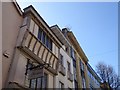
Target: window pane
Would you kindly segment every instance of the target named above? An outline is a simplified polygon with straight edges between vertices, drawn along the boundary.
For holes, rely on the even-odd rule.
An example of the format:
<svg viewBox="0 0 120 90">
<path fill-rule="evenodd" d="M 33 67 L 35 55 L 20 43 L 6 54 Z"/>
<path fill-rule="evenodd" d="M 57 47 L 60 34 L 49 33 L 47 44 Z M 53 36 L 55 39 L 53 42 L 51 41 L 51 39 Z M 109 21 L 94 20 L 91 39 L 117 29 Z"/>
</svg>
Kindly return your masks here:
<svg viewBox="0 0 120 90">
<path fill-rule="evenodd" d="M 36 79 L 31 79 L 30 89 L 31 88 L 35 88 L 36 86 Z"/>
<path fill-rule="evenodd" d="M 41 40 L 42 36 L 42 31 L 40 27 L 39 28 L 38 35 L 38 39 Z"/>
<path fill-rule="evenodd" d="M 42 86 L 41 78 L 37 78 L 37 88 L 41 88 Z"/>
<path fill-rule="evenodd" d="M 68 71 L 70 71 L 70 63 L 68 62 L 67 61 L 68 65 Z"/>
<path fill-rule="evenodd" d="M 75 79 L 75 90 L 78 90 L 78 83 Z"/>
<path fill-rule="evenodd" d="M 47 88 L 47 74 L 44 74 L 44 88 Z"/>
<path fill-rule="evenodd" d="M 49 45 L 49 38 L 50 37 L 46 36 L 46 43 L 45 44 L 47 48 Z"/>
<path fill-rule="evenodd" d="M 74 79 L 76 80 L 77 77 L 76 72 L 76 68 L 74 66 L 73 69 Z"/>
<path fill-rule="evenodd" d="M 84 70 L 84 65 L 80 59 L 80 66 L 81 70 L 85 71 Z"/>
<path fill-rule="evenodd" d="M 60 54 L 60 64 L 63 65 L 63 55 Z"/>
<path fill-rule="evenodd" d="M 76 62 L 73 58 L 73 66 L 76 67 Z"/>
<path fill-rule="evenodd" d="M 45 44 L 45 36 L 46 36 L 45 32 L 43 32 L 42 37 L 42 43 Z"/>
<path fill-rule="evenodd" d="M 48 48 L 52 51 L 52 41 L 53 40 L 49 39 L 49 44 Z"/>
<path fill-rule="evenodd" d="M 76 60 L 75 57 L 75 52 L 73 48 L 71 46 L 71 57 Z"/>
</svg>

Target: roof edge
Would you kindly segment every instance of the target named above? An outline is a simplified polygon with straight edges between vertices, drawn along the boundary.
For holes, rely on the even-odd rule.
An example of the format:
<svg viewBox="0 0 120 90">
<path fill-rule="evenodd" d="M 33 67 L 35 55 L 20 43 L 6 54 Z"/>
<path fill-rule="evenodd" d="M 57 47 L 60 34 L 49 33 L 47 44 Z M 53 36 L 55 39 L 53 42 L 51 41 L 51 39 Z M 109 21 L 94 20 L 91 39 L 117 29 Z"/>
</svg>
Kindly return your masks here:
<svg viewBox="0 0 120 90">
<path fill-rule="evenodd" d="M 83 50 L 77 40 L 72 31 L 68 31 L 68 33 L 69 33 L 71 37 L 73 37 L 74 40 L 79 48 L 80 51 L 83 56 L 84 58 L 85 56 L 85 61 L 88 62 L 89 61 Z"/>
<path fill-rule="evenodd" d="M 19 5 L 16 0 L 12 0 L 14 5 L 15 5 L 15 6 L 17 10 L 22 17 L 23 13 Z"/>
</svg>

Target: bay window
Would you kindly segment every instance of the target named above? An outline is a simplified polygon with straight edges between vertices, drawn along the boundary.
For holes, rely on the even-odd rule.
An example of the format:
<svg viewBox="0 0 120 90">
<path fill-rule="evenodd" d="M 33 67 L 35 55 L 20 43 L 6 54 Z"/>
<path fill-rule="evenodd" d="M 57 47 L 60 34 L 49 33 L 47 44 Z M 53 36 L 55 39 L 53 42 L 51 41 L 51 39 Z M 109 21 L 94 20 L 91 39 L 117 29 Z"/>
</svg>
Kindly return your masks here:
<svg viewBox="0 0 120 90">
<path fill-rule="evenodd" d="M 39 27 L 38 34 L 38 38 L 48 49 L 52 51 L 52 41 L 47 34 L 43 31 L 41 27 Z"/>
</svg>

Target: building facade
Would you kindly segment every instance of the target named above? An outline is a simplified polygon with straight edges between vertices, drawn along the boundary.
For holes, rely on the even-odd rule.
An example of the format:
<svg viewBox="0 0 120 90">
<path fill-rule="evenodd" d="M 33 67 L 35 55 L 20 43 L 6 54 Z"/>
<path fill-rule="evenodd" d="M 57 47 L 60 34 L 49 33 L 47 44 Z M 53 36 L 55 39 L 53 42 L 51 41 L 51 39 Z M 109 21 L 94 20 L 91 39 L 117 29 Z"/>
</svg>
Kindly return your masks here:
<svg viewBox="0 0 120 90">
<path fill-rule="evenodd" d="M 89 71 L 93 73 L 96 78 L 94 70 L 92 72 L 91 69 L 88 65 L 88 59 L 79 44 L 73 33 L 66 28 L 61 29 L 56 25 L 49 27 L 49 26 L 34 8 L 34 7 L 30 5 L 24 9 L 24 12 L 22 12 L 17 2 L 5 2 L 2 4 L 3 8 L 3 38 L 2 43 L 3 47 L 2 54 L 3 52 L 2 59 L 2 77 L 3 75 L 2 84 L 2 88 L 66 88 L 70 89 L 70 90 L 74 88 L 77 90 L 78 88 L 82 89 L 83 88 L 90 88 L 90 81 L 89 77 L 88 72 Z M 94 88 L 98 86 L 93 86 Z"/>
<path fill-rule="evenodd" d="M 73 65 L 72 60 L 70 56 L 69 47 L 70 49 L 70 44 L 63 34 L 61 30 L 58 26 L 59 25 L 53 25 L 55 26 L 51 26 L 51 28 L 53 32 L 61 42 L 62 43 L 62 47 L 60 49 L 60 59 L 59 68 L 59 72 L 57 78 L 57 82 L 56 89 L 57 87 L 62 88 L 60 87 L 64 88 L 68 88 L 70 89 L 74 88 L 73 83 Z"/>
<path fill-rule="evenodd" d="M 70 54 L 73 62 L 73 66 L 74 80 L 74 86 L 76 90 L 79 88 L 89 88 L 89 81 L 87 71 L 87 66 L 88 60 L 82 49 L 79 44 L 74 35 L 71 30 L 70 32 L 67 28 L 63 28 L 65 29 L 62 29 L 62 31 L 65 36 L 70 43 L 71 45 L 70 50 Z"/>
<path fill-rule="evenodd" d="M 19 32 L 19 27 L 21 26 L 23 19 L 23 14 L 21 10 L 19 8 L 17 3 L 14 3 L 2 2 L 2 87 L 6 87 L 6 83 L 9 76 L 10 69 L 11 65 L 14 55 L 15 51 L 15 47 L 17 39 L 17 36 Z"/>
<path fill-rule="evenodd" d="M 89 84 L 91 90 L 95 89 L 96 87 L 96 89 L 99 88 L 100 88 L 101 83 L 101 79 L 100 78 L 92 68 L 88 62 L 87 66 L 88 70 Z"/>
</svg>

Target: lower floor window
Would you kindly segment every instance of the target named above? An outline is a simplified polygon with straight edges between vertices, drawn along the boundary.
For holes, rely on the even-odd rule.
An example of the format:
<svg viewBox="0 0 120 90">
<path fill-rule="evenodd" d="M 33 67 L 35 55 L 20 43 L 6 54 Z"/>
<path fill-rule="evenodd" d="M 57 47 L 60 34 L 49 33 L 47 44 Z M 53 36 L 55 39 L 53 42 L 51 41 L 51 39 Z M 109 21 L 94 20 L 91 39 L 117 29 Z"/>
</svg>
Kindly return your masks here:
<svg viewBox="0 0 120 90">
<path fill-rule="evenodd" d="M 44 75 L 40 77 L 36 78 L 29 79 L 29 73 L 27 73 L 31 70 L 29 69 L 32 68 L 36 65 L 32 64 L 34 63 L 32 62 L 28 59 L 28 61 L 26 67 L 25 80 L 25 86 L 29 87 L 30 88 L 47 88 L 47 82 L 48 78 L 46 73 L 44 73 Z"/>
<path fill-rule="evenodd" d="M 47 74 L 44 74 L 44 76 L 39 78 L 31 79 L 30 80 L 29 88 L 47 88 Z"/>
</svg>

